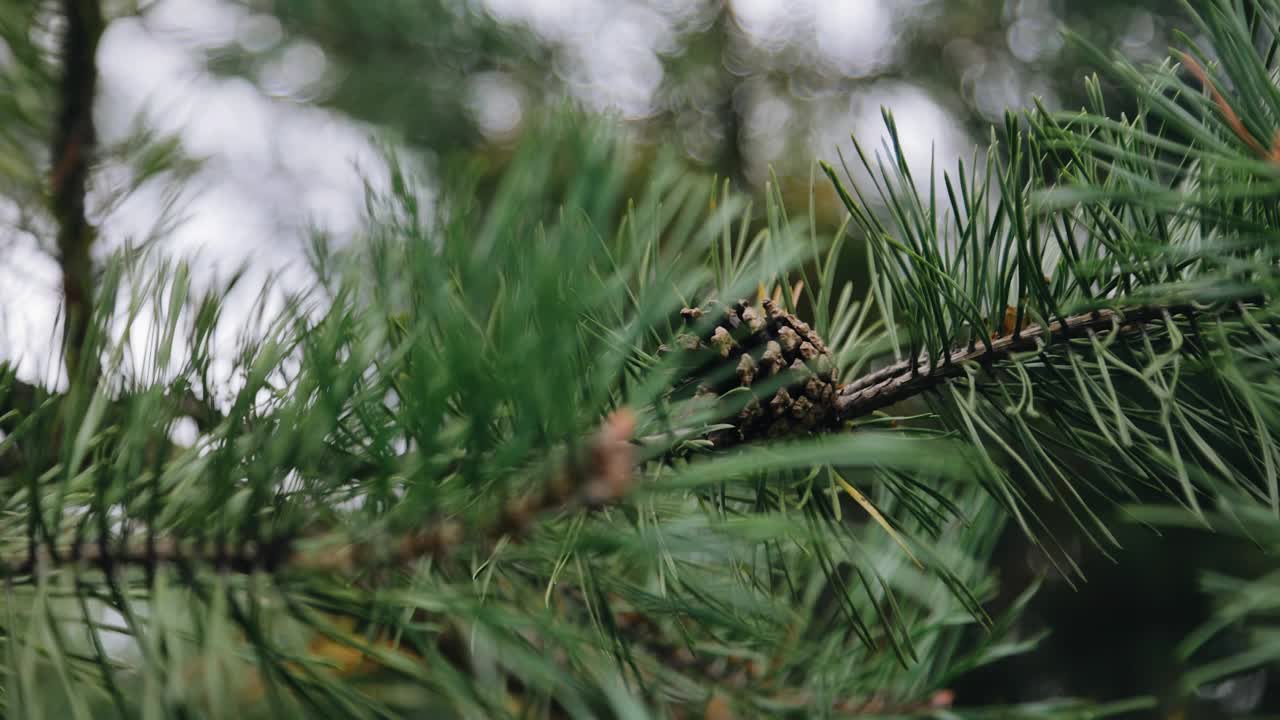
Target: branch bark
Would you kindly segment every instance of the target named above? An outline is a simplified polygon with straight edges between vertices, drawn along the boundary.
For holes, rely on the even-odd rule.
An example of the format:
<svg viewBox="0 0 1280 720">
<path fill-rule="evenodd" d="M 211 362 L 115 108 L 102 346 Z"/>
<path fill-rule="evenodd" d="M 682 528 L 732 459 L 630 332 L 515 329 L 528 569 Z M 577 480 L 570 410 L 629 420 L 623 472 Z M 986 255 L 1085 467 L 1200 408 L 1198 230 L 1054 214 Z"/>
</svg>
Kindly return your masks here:
<svg viewBox="0 0 1280 720">
<path fill-rule="evenodd" d="M 62 7 L 66 23 L 62 45 L 62 75 L 59 100 L 59 112 L 52 139 L 50 183 L 53 209 L 58 226 L 57 246 L 64 292 L 64 344 L 69 384 L 91 386 L 97 380 L 97 361 L 89 361 L 86 347 L 92 316 L 93 277 L 91 251 L 94 233 L 86 212 L 86 198 L 89 174 L 97 143 L 93 114 L 98 74 L 96 54 L 104 26 L 103 14 L 97 0 L 63 0 Z"/>
<path fill-rule="evenodd" d="M 121 568 L 133 568 L 153 572 L 159 567 L 194 566 L 235 573 L 272 572 L 324 572 L 351 575 L 374 568 L 402 566 L 424 557 L 442 558 L 467 541 L 493 542 L 502 537 L 517 537 L 526 532 L 540 515 L 577 506 L 595 508 L 616 502 L 630 492 L 634 481 L 635 452 L 631 442 L 636 420 L 629 410 L 621 409 L 608 417 L 577 460 L 560 468 L 542 488 L 506 503 L 496 517 L 479 532 L 468 538 L 461 523 L 450 519 L 438 520 L 399 535 L 355 539 L 341 533 L 314 537 L 302 544 L 301 538 L 279 537 L 264 543 L 232 543 L 224 546 L 169 537 L 149 537 L 129 543 L 85 542 L 52 552 L 44 544 L 20 557 L 0 558 L 0 573 L 17 583 L 38 576 L 42 570 L 58 568 L 89 568 L 109 573 Z"/>
<path fill-rule="evenodd" d="M 157 565 L 188 563 L 234 572 L 285 569 L 354 573 L 370 564 L 397 565 L 422 557 L 444 555 L 466 540 L 461 525 L 443 519 L 398 536 L 359 541 L 339 536 L 315 538 L 317 550 L 300 550 L 288 538 L 260 546 L 245 544 L 230 549 L 191 545 L 164 538 L 128 547 L 90 546 L 45 556 L 0 560 L 13 576 L 33 572 L 41 562 L 76 563 L 109 571 L 115 566 L 133 566 L 154 569 Z M 1049 343 L 1096 334 L 1139 332 L 1157 322 L 1171 322 L 1175 316 L 1192 316 L 1198 312 L 1191 304 L 1085 312 L 1043 325 L 1032 325 L 968 349 L 953 349 L 940 359 L 924 357 L 897 363 L 867 374 L 843 386 L 834 401 L 839 421 L 853 420 L 928 391 L 964 373 L 964 367 L 974 364 L 989 366 L 1016 353 L 1031 351 Z M 595 506 L 613 502 L 627 494 L 633 481 L 634 452 L 630 442 L 635 420 L 628 412 L 611 415 L 597 435 L 585 444 L 584 452 L 537 491 L 507 503 L 479 535 L 492 539 L 524 533 L 539 515 L 576 504 Z M 11 401 L 21 399 L 31 403 L 40 395 L 35 388 L 19 383 Z"/>
<path fill-rule="evenodd" d="M 1095 333 L 1117 332 L 1126 334 L 1138 331 L 1161 319 L 1170 319 L 1176 315 L 1191 315 L 1196 312 L 1193 306 L 1187 304 L 1174 306 L 1140 307 L 1120 311 L 1105 309 L 1071 316 L 1045 325 L 1030 325 L 1012 334 L 990 340 L 990 345 L 979 344 L 969 349 L 953 349 L 940 359 L 922 356 L 913 360 L 905 360 L 865 375 L 843 386 L 835 401 L 838 420 L 842 422 L 856 419 L 888 406 L 918 395 L 964 373 L 965 366 L 975 363 L 989 365 L 1017 353 L 1034 350 L 1042 344 Z"/>
</svg>

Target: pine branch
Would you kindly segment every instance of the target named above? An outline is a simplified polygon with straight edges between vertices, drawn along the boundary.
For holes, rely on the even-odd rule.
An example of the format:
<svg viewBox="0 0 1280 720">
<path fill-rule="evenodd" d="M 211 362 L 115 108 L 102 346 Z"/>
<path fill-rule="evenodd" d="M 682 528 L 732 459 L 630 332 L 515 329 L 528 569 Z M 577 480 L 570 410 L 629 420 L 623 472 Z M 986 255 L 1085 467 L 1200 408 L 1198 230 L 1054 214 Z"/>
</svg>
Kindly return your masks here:
<svg viewBox="0 0 1280 720">
<path fill-rule="evenodd" d="M 1193 316 L 1198 312 L 1191 304 L 1132 308 L 1121 311 L 1106 309 L 1075 315 L 1043 325 L 1030 325 L 971 348 L 950 350 L 939 361 L 927 355 L 913 359 L 905 360 L 867 374 L 843 386 L 835 401 L 838 419 L 842 422 L 863 417 L 877 410 L 921 394 L 963 373 L 965 366 L 976 363 L 989 366 L 1015 353 L 1030 351 L 1056 340 L 1064 341 L 1074 337 L 1112 333 L 1129 334 L 1141 331 L 1154 322 L 1169 321 L 1176 315 Z"/>
<path fill-rule="evenodd" d="M 468 536 L 460 522 L 446 518 L 397 536 L 356 539 L 338 533 L 306 539 L 284 536 L 259 544 L 250 542 L 222 545 L 152 535 L 141 541 L 114 546 L 109 542 L 77 543 L 56 553 L 43 546 L 19 558 L 0 559 L 0 573 L 15 582 L 36 577 L 42 571 L 57 567 L 99 570 L 108 574 L 125 567 L 145 570 L 149 575 L 162 566 L 201 567 L 231 573 L 278 572 L 329 572 L 352 576 L 374 567 L 403 566 L 425 557 L 443 558 L 467 541 L 493 542 L 503 537 L 517 537 L 527 532 L 538 517 L 575 506 L 598 508 L 618 501 L 632 489 L 635 458 L 631 438 L 636 423 L 632 414 L 624 409 L 609 416 L 598 433 L 588 442 L 581 460 L 562 467 L 543 488 L 507 503 L 491 524 L 479 533 Z"/>
<path fill-rule="evenodd" d="M 52 143 L 52 170 L 50 180 L 53 207 L 58 225 L 58 250 L 64 291 L 64 343 L 69 381 L 74 387 L 81 378 L 91 387 L 99 374 L 95 363 L 86 365 L 85 353 L 92 316 L 93 279 L 91 250 L 94 234 L 86 213 L 86 198 L 89 173 L 97 143 L 93 114 L 98 72 L 95 56 L 104 27 L 102 11 L 96 0 L 64 0 L 62 4 L 66 23 L 62 46 L 63 72 L 60 89 L 60 108 Z"/>
</svg>

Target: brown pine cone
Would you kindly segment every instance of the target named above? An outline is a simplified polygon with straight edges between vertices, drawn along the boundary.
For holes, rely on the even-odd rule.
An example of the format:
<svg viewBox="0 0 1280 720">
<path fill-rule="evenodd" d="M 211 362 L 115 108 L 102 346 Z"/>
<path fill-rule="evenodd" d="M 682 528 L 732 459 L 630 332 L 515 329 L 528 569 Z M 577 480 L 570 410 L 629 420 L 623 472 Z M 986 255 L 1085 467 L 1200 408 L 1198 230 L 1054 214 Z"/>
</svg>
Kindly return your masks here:
<svg viewBox="0 0 1280 720">
<path fill-rule="evenodd" d="M 820 337 L 805 323 L 766 299 L 761 310 L 741 300 L 726 308 L 712 302 L 708 308 L 685 308 L 681 313 L 690 330 L 702 316 L 719 311 L 717 322 L 700 336 L 691 332 L 681 333 L 676 340 L 681 351 L 689 354 L 689 379 L 698 385 L 698 394 L 720 396 L 738 388 L 749 388 L 750 398 L 737 413 L 724 421 L 735 427 L 715 432 L 710 439 L 720 448 L 763 438 L 804 434 L 830 424 L 835 418 L 834 401 L 838 390 L 834 358 Z"/>
</svg>

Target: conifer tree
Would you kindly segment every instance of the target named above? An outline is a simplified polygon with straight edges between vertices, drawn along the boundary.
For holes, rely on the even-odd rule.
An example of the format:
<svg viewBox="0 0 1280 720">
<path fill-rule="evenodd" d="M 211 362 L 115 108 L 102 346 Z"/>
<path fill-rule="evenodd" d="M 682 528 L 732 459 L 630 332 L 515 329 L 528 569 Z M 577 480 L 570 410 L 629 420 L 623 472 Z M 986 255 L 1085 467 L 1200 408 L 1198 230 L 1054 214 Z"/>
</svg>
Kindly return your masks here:
<svg viewBox="0 0 1280 720">
<path fill-rule="evenodd" d="M 110 16 L 98 0 L 0 5 L 0 29 L 14 59 L 0 71 L 4 194 L 61 268 L 61 383 L 43 384 L 9 366 L 0 375 L 0 546 L 3 712 L 10 717 L 827 717 L 942 713 L 1090 717 L 1155 706 L 1149 697 L 1111 706 L 1065 700 L 1016 710 L 973 707 L 948 692 L 959 676 L 1036 644 L 1016 631 L 1029 591 L 1003 613 L 992 614 L 994 543 L 1012 525 L 1072 573 L 1038 509 L 1060 506 L 1100 549 L 1115 545 L 1107 508 L 1153 523 L 1189 523 L 1277 545 L 1280 486 L 1276 236 L 1280 125 L 1278 0 L 1211 0 L 1187 11 L 1201 32 L 1154 69 L 1096 53 L 1103 76 L 1135 99 L 1135 116 L 1108 114 L 1097 79 L 1086 111 L 1012 110 L 986 152 L 935 179 L 913 177 L 887 111 L 888 143 L 820 166 L 848 210 L 848 222 L 828 238 L 771 189 L 759 214 L 747 198 L 666 158 L 650 166 L 640 187 L 628 175 L 630 149 L 609 123 L 563 111 L 541 117 L 492 192 L 476 193 L 481 173 L 451 170 L 434 203 L 423 203 L 411 164 L 389 150 L 386 177 L 368 184 L 366 223 L 349 246 L 312 245 L 312 283 L 277 306 L 265 292 L 248 326 L 227 329 L 226 299 L 238 275 L 209 286 L 156 246 L 100 247 L 102 169 L 127 167 L 131 183 L 182 181 L 171 142 L 150 135 L 110 148 L 95 133 L 96 49 Z M 1249 623 L 1253 645 L 1189 677 L 1187 691 L 1276 658 L 1267 578 L 1211 581 L 1223 611 L 1185 644 L 1189 654 L 1229 624 Z M 869 245 L 870 287 L 840 281 L 835 267 L 856 240 Z"/>
</svg>

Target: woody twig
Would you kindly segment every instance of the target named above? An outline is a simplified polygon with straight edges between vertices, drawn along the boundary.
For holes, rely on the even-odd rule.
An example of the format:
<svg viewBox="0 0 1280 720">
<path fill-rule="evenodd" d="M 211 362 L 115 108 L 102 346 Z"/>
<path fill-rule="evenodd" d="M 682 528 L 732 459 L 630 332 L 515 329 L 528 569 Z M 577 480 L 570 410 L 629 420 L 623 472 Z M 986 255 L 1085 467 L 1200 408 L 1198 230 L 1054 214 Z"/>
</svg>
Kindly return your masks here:
<svg viewBox="0 0 1280 720">
<path fill-rule="evenodd" d="M 93 385 L 97 377 L 96 360 L 86 355 L 92 318 L 93 277 L 91 251 L 94 233 L 86 212 L 88 179 L 97 144 L 93 113 L 98 74 L 96 57 L 99 41 L 105 26 L 102 11 L 97 0 L 63 0 L 62 8 L 66 23 L 62 41 L 62 75 L 59 98 L 60 105 L 51 148 L 50 189 L 53 209 L 58 226 L 57 248 L 62 277 L 64 300 L 64 340 L 68 379 L 74 384 Z"/>
<path fill-rule="evenodd" d="M 74 568 L 102 570 L 109 573 L 125 567 L 151 571 L 163 566 L 195 567 L 233 573 L 319 572 L 353 575 L 374 567 L 402 566 L 426 557 L 443 558 L 467 542 L 493 542 L 503 537 L 515 537 L 527 532 L 540 516 L 574 507 L 599 508 L 624 498 L 633 486 L 635 457 L 631 439 L 636 424 L 633 414 L 625 408 L 610 414 L 598 432 L 588 440 L 581 456 L 557 470 L 539 490 L 506 503 L 494 520 L 479 532 L 468 535 L 456 519 L 442 519 L 396 536 L 358 539 L 339 533 L 303 539 L 286 536 L 259 543 L 246 542 L 218 545 L 192 540 L 166 537 L 125 544 L 102 543 L 70 545 L 55 553 L 41 545 L 20 558 L 0 559 L 3 574 L 15 582 L 31 581 L 43 571 Z"/>
</svg>

